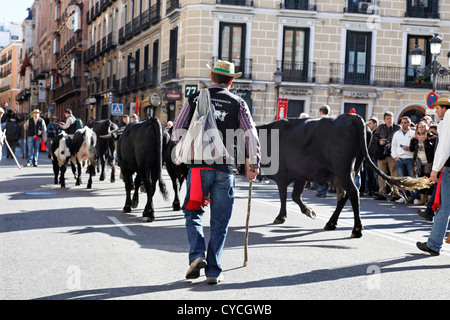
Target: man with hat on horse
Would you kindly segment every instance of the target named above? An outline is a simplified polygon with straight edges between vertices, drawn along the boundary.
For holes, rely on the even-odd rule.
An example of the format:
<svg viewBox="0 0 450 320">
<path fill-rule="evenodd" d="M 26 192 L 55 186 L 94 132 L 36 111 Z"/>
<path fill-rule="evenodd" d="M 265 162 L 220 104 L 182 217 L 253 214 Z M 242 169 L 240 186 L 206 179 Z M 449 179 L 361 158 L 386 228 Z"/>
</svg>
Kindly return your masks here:
<svg viewBox="0 0 450 320">
<path fill-rule="evenodd" d="M 46 141 L 47 137 L 47 128 L 44 120 L 40 116 L 40 110 L 35 108 L 32 112 L 33 117 L 23 124 L 27 134 L 27 148 L 29 157 L 27 162 L 25 166 L 28 167 L 32 166 L 36 167 L 38 164 L 38 160 L 39 154 L 41 147 L 42 140 Z"/>
</svg>

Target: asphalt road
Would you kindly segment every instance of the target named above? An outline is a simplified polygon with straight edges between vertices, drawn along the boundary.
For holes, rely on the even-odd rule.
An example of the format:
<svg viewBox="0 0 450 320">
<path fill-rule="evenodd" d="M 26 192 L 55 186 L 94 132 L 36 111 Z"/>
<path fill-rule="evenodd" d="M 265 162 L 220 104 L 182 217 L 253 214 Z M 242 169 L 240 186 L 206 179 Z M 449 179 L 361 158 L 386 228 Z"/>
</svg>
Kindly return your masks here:
<svg viewBox="0 0 450 320">
<path fill-rule="evenodd" d="M 248 194 L 248 181 L 238 177 L 235 207 L 224 252 L 221 260 L 226 281 L 216 286 L 206 285 L 204 274 L 194 282 L 183 279 L 188 266 L 187 256 L 188 247 L 183 214 L 172 210 L 169 202 L 165 202 L 157 191 L 155 198 L 156 222 L 148 223 L 141 217 L 146 197 L 143 193 L 138 208 L 128 214 L 121 213 L 125 198 L 123 182 L 118 178 L 112 185 L 109 181 L 99 182 L 95 176 L 92 189 L 86 189 L 87 176 L 85 174 L 82 186 L 75 187 L 72 174 L 68 171 L 66 189 L 53 184 L 53 175 L 50 163 L 45 154 L 41 154 L 40 166 L 18 169 L 10 158 L 0 161 L 0 299 L 167 299 L 180 301 L 189 300 L 227 300 L 345 299 L 450 299 L 448 285 L 450 278 L 450 245 L 445 245 L 440 257 L 432 257 L 419 251 L 415 245 L 416 241 L 424 241 L 432 226 L 416 214 L 417 206 L 376 201 L 365 196 L 361 200 L 361 215 L 365 229 L 361 239 L 350 239 L 354 216 L 349 204 L 345 207 L 335 231 L 324 231 L 323 227 L 333 212 L 336 202 L 334 193 L 323 199 L 316 198 L 313 191 L 304 191 L 304 200 L 317 212 L 317 219 L 313 220 L 301 214 L 297 205 L 289 200 L 287 221 L 282 225 L 271 224 L 279 210 L 278 192 L 274 183 L 266 184 L 254 183 L 249 238 L 249 265 L 243 268 L 243 247 Z M 208 209 L 205 215 L 205 234 L 209 234 Z M 169 188 L 168 175 L 164 175 Z"/>
</svg>

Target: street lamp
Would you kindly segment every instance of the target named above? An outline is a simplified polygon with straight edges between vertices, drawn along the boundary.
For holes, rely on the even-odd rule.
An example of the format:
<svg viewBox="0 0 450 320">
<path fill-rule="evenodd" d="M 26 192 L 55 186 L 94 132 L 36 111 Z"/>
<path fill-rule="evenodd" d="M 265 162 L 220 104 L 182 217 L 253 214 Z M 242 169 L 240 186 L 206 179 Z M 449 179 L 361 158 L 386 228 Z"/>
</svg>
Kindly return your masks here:
<svg viewBox="0 0 450 320">
<path fill-rule="evenodd" d="M 450 71 L 445 68 L 437 61 L 437 57 L 440 53 L 442 45 L 442 38 L 439 37 L 437 33 L 430 39 L 430 52 L 434 58 L 430 64 L 430 65 L 424 67 L 423 70 L 426 75 L 432 74 L 433 78 L 432 77 L 433 87 L 433 92 L 437 91 L 436 90 L 436 81 L 437 75 L 442 77 L 450 74 Z M 411 59 L 411 63 L 414 68 L 418 69 L 422 65 L 422 61 L 424 52 L 417 43 L 414 49 L 410 50 Z M 447 56 L 448 60 L 448 64 L 450 67 L 450 51 Z"/>
<path fill-rule="evenodd" d="M 274 79 L 275 85 L 277 89 L 277 100 L 279 96 L 279 88 L 282 81 L 283 75 L 283 70 L 282 72 L 278 66 L 277 69 L 274 73 Z"/>
</svg>

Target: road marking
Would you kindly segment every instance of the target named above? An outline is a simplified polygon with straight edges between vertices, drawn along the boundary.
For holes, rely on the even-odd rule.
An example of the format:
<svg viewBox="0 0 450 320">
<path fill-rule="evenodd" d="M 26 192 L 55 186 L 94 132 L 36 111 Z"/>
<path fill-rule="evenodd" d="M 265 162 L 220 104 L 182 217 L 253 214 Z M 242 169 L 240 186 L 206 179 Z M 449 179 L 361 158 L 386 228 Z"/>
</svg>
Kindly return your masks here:
<svg viewBox="0 0 450 320">
<path fill-rule="evenodd" d="M 126 233 L 127 235 L 131 236 L 135 236 L 137 235 L 133 232 L 122 223 L 116 218 L 114 217 L 108 216 L 107 218 L 109 219 L 116 225 Z"/>
<path fill-rule="evenodd" d="M 372 233 L 372 234 L 404 244 L 409 245 L 416 247 L 416 243 L 413 239 L 386 231 L 372 227 L 364 226 L 366 232 Z M 259 202 L 273 207 L 280 208 L 280 201 L 275 202 L 277 203 L 271 202 L 265 199 L 252 198 L 252 201 Z M 286 205 L 292 209 L 300 210 L 297 204 L 292 201 L 287 200 Z M 343 225 L 349 227 L 353 227 L 353 222 L 348 222 L 342 219 L 339 220 L 339 225 Z M 450 253 L 441 249 L 440 254 L 446 256 L 450 256 Z M 317 220 L 321 220 L 326 222 L 330 219 L 328 218 L 317 216 Z M 244 193 L 240 194 L 238 191 L 236 194 L 240 196 L 244 197 Z M 419 249 L 418 252 L 422 252 Z"/>
</svg>

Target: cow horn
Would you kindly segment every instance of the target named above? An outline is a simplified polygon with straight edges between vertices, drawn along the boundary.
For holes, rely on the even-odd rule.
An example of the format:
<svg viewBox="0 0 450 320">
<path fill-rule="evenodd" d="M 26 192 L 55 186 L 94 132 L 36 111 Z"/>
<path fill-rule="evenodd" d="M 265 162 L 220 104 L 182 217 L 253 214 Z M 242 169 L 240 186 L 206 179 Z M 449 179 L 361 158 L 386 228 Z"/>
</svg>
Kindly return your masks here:
<svg viewBox="0 0 450 320">
<path fill-rule="evenodd" d="M 120 127 L 116 124 L 112 122 L 111 123 L 111 124 L 108 130 L 108 134 L 110 134 L 117 131 L 119 128 Z M 111 131 L 111 126 L 114 129 L 112 130 Z"/>
<path fill-rule="evenodd" d="M 112 133 L 114 132 L 111 132 L 105 135 L 99 135 L 100 138 L 104 139 L 111 138 L 112 137 Z"/>
</svg>

